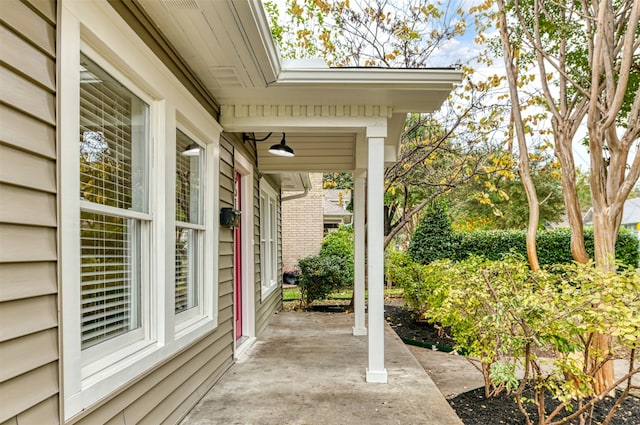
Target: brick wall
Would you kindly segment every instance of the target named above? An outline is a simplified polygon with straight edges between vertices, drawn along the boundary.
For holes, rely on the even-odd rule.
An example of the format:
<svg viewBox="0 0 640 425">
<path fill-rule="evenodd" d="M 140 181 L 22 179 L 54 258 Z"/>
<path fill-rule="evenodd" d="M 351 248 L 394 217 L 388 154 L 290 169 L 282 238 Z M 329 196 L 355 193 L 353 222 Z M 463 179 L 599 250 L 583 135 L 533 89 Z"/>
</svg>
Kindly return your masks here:
<svg viewBox="0 0 640 425">
<path fill-rule="evenodd" d="M 282 202 L 282 238 L 284 270 L 290 270 L 295 268 L 299 259 L 319 253 L 323 235 L 323 206 L 322 173 L 311 173 L 310 178 L 312 187 L 306 197 Z M 283 192 L 283 197 L 297 193 L 295 192 Z"/>
</svg>

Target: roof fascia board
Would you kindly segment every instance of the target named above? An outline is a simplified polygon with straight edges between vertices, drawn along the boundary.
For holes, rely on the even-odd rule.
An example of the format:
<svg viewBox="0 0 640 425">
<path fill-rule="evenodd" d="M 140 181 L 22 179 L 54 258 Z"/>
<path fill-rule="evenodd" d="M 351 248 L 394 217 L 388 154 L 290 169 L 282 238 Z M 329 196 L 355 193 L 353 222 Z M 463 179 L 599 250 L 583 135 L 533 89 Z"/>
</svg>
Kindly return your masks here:
<svg viewBox="0 0 640 425">
<path fill-rule="evenodd" d="M 463 74 L 461 70 L 449 69 L 400 69 L 378 68 L 331 68 L 327 67 L 315 68 L 296 68 L 295 63 L 283 64 L 277 47 L 271 35 L 268 19 L 260 0 L 246 0 L 246 3 L 232 0 L 227 0 L 231 6 L 237 11 L 237 15 L 247 37 L 247 44 L 254 52 L 257 64 L 262 71 L 268 86 L 303 86 L 342 87 L 346 85 L 368 88 L 421 89 L 435 89 L 450 90 L 462 81 Z M 242 5 L 249 6 L 245 13 L 240 9 Z"/>
<path fill-rule="evenodd" d="M 277 80 L 282 68 L 279 50 L 272 38 L 267 16 L 260 0 L 248 0 L 245 2 L 239 2 L 236 0 L 227 0 L 230 9 L 232 9 L 237 17 L 239 23 L 238 28 L 242 32 L 248 49 L 252 51 L 255 63 L 258 68 L 261 72 L 267 85 L 273 84 Z"/>
<path fill-rule="evenodd" d="M 325 69 L 282 69 L 276 82 L 272 83 L 271 86 L 318 86 L 327 87 L 348 85 L 364 88 L 422 89 L 450 90 L 462 81 L 462 72 L 458 70 L 426 69 L 392 69 L 370 68 L 327 68 Z"/>
</svg>

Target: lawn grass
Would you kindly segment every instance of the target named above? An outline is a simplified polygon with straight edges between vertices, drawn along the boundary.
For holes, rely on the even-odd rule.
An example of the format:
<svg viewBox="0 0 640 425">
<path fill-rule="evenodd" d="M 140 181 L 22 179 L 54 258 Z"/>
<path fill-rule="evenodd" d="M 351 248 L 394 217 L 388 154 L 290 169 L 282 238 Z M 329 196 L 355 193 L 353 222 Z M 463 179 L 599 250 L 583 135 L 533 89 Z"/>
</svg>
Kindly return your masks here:
<svg viewBox="0 0 640 425">
<path fill-rule="evenodd" d="M 343 288 L 332 292 L 327 296 L 326 300 L 351 300 L 354 291 L 350 288 Z M 300 292 L 298 287 L 293 287 L 291 288 L 283 288 L 283 301 L 287 302 L 290 301 L 300 301 Z M 401 296 L 403 292 L 402 288 L 385 288 L 384 292 L 385 296 L 389 296 L 394 297 Z M 366 291 L 365 294 L 366 297 Z"/>
</svg>

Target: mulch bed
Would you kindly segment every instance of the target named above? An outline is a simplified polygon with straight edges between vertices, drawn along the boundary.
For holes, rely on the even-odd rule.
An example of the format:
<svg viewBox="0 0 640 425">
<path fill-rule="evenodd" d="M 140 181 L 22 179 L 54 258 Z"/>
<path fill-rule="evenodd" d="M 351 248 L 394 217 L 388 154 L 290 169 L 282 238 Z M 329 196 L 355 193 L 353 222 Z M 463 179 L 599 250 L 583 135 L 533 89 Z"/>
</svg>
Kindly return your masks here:
<svg viewBox="0 0 640 425">
<path fill-rule="evenodd" d="M 478 388 L 459 395 L 448 401 L 465 425 L 522 425 L 526 423 L 523 416 L 519 411 L 513 397 L 504 394 L 488 399 L 484 397 L 484 388 Z M 446 329 L 439 329 L 430 324 L 416 321 L 412 313 L 403 308 L 401 299 L 387 299 L 385 305 L 385 316 L 388 323 L 405 342 L 430 348 L 436 348 L 445 351 L 453 346 L 453 341 L 446 334 Z M 617 412 L 610 425 L 640 425 L 640 397 L 629 395 Z M 593 411 L 591 425 L 599 424 L 606 416 L 615 400 L 607 398 L 596 405 Z M 550 398 L 544 402 L 549 412 L 555 404 L 553 400 Z M 538 423 L 533 406 L 529 406 L 533 423 Z M 573 420 L 567 424 L 577 425 L 579 420 Z"/>
</svg>

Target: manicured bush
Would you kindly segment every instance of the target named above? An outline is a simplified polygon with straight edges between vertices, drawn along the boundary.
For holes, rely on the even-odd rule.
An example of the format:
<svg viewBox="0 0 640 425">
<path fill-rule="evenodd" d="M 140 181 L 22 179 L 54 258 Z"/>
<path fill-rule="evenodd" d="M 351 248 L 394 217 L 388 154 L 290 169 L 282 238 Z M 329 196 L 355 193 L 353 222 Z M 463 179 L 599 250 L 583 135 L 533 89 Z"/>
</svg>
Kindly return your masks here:
<svg viewBox="0 0 640 425">
<path fill-rule="evenodd" d="M 526 257 L 526 236 L 523 231 L 507 230 L 483 230 L 479 231 L 458 232 L 455 239 L 457 249 L 451 258 L 457 260 L 462 260 L 471 255 L 476 255 L 494 261 L 501 260 L 507 255 L 515 253 Z M 559 228 L 551 230 L 539 232 L 536 239 L 538 258 L 541 265 L 567 264 L 574 262 L 570 250 L 570 230 L 566 228 Z M 638 267 L 639 253 L 638 249 L 639 243 L 638 238 L 626 229 L 621 229 L 616 245 L 616 259 L 625 266 Z M 585 246 L 588 253 L 592 259 L 594 254 L 593 229 L 588 227 L 584 230 Z"/>
<path fill-rule="evenodd" d="M 458 249 L 458 244 L 457 237 L 453 230 L 444 204 L 438 201 L 434 202 L 426 209 L 425 214 L 415 231 L 409 246 L 408 251 L 409 255 L 413 261 L 423 264 L 427 264 L 440 259 L 455 258 L 455 254 Z"/>
<path fill-rule="evenodd" d="M 298 281 L 301 297 L 301 304 L 307 308 L 314 300 L 323 299 L 332 291 L 340 287 L 345 285 L 345 270 L 349 268 L 344 258 L 333 255 L 324 256 L 319 255 L 307 257 L 298 261 L 298 265 L 300 272 Z"/>
<path fill-rule="evenodd" d="M 350 226 L 341 225 L 337 231 L 327 233 L 324 237 L 319 255 L 323 257 L 334 256 L 344 259 L 341 263 L 344 267 L 343 273 L 344 277 L 343 286 L 349 286 L 353 285 L 354 262 L 354 239 L 353 228 Z"/>
</svg>

